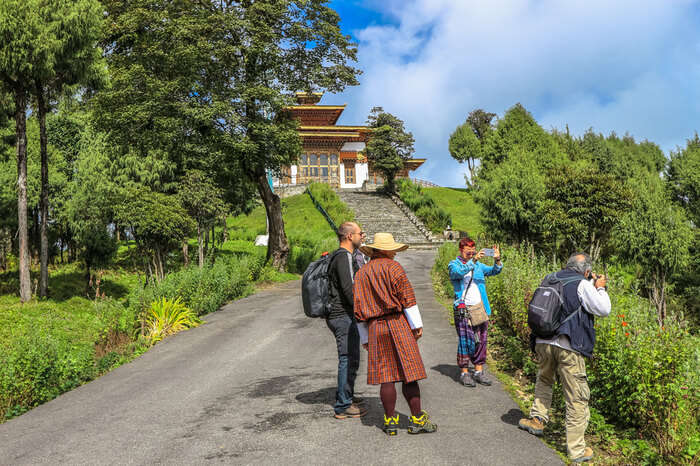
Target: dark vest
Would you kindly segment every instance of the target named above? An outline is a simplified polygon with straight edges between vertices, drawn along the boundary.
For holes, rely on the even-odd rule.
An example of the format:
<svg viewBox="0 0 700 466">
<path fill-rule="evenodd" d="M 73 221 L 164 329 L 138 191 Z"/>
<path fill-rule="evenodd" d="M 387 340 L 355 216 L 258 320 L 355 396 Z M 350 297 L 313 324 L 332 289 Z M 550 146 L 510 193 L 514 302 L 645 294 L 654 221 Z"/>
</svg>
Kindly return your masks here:
<svg viewBox="0 0 700 466">
<path fill-rule="evenodd" d="M 587 357 L 591 357 L 595 343 L 595 339 L 594 316 L 583 309 L 558 328 L 557 335 L 568 335 L 572 349 Z M 568 316 L 575 312 L 582 304 L 577 292 L 580 281 L 574 281 L 564 286 L 564 306 L 565 316 Z M 565 269 L 557 273 L 557 277 L 561 279 L 572 278 L 577 276 L 584 280 L 586 279 L 579 273 L 569 269 Z"/>
</svg>

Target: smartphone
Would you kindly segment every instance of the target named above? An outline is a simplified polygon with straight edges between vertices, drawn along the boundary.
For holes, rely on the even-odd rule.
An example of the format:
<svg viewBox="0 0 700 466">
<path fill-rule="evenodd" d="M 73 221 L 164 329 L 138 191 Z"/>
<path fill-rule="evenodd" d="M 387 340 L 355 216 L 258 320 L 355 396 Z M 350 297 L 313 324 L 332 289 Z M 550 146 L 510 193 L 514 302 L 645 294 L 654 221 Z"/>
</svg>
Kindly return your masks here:
<svg viewBox="0 0 700 466">
<path fill-rule="evenodd" d="M 484 256 L 487 256 L 494 257 L 495 253 L 494 249 L 490 248 L 486 248 L 488 249 L 482 249 Z"/>
</svg>

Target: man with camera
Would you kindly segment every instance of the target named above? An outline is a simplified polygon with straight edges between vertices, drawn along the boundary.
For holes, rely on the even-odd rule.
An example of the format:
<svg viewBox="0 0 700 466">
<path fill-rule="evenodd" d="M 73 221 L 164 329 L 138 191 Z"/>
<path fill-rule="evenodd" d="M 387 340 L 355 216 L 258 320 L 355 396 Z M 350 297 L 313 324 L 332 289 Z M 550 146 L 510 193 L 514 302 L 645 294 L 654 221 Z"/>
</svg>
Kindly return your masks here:
<svg viewBox="0 0 700 466">
<path fill-rule="evenodd" d="M 566 403 L 566 439 L 568 455 L 575 463 L 589 461 L 593 456 L 592 448 L 586 446 L 584 436 L 590 417 L 588 404 L 590 393 L 587 381 L 585 357 L 591 357 L 595 342 L 594 317 L 607 317 L 611 311 L 611 304 L 606 288 L 606 277 L 602 275 L 596 276 L 592 271 L 592 262 L 590 256 L 584 253 L 576 253 L 568 259 L 565 269 L 557 272 L 555 276 L 563 285 L 563 296 L 562 313 L 565 317 L 553 336 L 546 338 L 533 335 L 535 352 L 538 358 L 539 367 L 535 389 L 535 397 L 530 413 L 530 418 L 522 418 L 518 426 L 534 435 L 542 436 L 552 398 L 552 386 L 557 374 L 560 380 Z"/>
</svg>

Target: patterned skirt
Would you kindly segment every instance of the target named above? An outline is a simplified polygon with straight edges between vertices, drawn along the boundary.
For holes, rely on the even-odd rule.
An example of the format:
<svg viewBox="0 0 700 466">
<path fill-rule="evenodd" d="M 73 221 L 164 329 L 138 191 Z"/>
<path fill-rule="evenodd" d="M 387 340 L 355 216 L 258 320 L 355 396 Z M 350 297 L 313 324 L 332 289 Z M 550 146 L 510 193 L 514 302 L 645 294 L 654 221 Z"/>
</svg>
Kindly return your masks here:
<svg viewBox="0 0 700 466">
<path fill-rule="evenodd" d="M 367 383 L 371 385 L 393 382 L 413 382 L 427 377 L 417 342 L 403 313 L 395 313 L 382 316 L 369 321 L 368 356 L 368 370 Z"/>
</svg>

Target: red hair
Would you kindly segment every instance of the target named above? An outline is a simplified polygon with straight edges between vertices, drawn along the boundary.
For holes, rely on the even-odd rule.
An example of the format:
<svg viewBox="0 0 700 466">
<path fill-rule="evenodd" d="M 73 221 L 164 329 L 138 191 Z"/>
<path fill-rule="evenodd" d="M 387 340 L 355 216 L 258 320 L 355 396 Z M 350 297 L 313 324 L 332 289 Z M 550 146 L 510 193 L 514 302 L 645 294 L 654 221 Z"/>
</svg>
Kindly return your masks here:
<svg viewBox="0 0 700 466">
<path fill-rule="evenodd" d="M 459 240 L 459 249 L 461 250 L 466 247 L 475 247 L 475 241 L 468 237 L 466 237 Z"/>
</svg>

